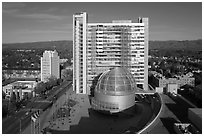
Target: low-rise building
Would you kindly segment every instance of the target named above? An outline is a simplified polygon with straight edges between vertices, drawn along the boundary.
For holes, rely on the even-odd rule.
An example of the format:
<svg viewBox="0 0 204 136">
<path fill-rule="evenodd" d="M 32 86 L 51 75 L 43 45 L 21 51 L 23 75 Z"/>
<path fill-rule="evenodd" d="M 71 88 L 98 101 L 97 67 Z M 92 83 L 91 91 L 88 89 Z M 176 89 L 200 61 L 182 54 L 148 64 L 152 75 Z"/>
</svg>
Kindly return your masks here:
<svg viewBox="0 0 204 136">
<path fill-rule="evenodd" d="M 2 69 L 2 74 L 7 78 L 34 78 L 32 79 L 36 78 L 40 78 L 40 69 L 4 69 L 3 71 Z"/>
<path fill-rule="evenodd" d="M 59 63 L 61 64 L 67 62 L 69 60 L 67 59 L 61 59 L 59 60 L 60 62 Z"/>
<path fill-rule="evenodd" d="M 35 81 L 17 81 L 6 85 L 2 87 L 3 92 L 6 94 L 6 98 L 11 98 L 13 94 L 14 95 L 15 93 L 16 98 L 17 99 L 15 100 L 20 99 L 20 100 L 26 97 L 29 97 L 33 95 L 33 91 L 37 84 L 37 82 Z"/>
<path fill-rule="evenodd" d="M 71 70 L 73 70 L 73 65 L 69 65 L 71 66 L 67 66 L 66 69 Z"/>
<path fill-rule="evenodd" d="M 167 87 L 168 84 L 176 84 L 178 85 L 178 89 L 182 86 L 186 85 L 186 84 L 191 86 L 194 87 L 195 85 L 195 78 L 190 74 L 179 76 L 177 76 L 173 78 L 166 78 L 160 74 L 154 71 L 153 73 L 152 71 L 153 79 L 152 81 L 155 87 Z"/>
<path fill-rule="evenodd" d="M 172 94 L 177 94 L 178 85 L 176 84 L 171 83 L 167 84 L 167 92 L 171 93 Z"/>
<path fill-rule="evenodd" d="M 155 91 L 158 93 L 163 93 L 164 89 L 163 87 L 155 87 Z"/>
</svg>

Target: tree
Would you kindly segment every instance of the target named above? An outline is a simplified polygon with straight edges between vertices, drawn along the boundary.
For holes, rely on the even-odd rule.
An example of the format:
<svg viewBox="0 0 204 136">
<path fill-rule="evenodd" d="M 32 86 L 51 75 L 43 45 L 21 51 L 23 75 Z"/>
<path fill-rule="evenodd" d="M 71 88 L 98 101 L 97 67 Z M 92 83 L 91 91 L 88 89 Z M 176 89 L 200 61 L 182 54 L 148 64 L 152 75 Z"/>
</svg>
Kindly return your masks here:
<svg viewBox="0 0 204 136">
<path fill-rule="evenodd" d="M 4 91 L 2 91 L 2 99 L 5 99 L 6 95 Z"/>
<path fill-rule="evenodd" d="M 2 108 L 2 117 L 5 117 L 8 113 L 8 106 L 7 105 L 3 105 Z"/>
<path fill-rule="evenodd" d="M 47 90 L 50 90 L 52 87 L 57 85 L 57 78 L 54 76 L 50 76 L 52 77 L 49 77 L 46 83 L 46 86 Z"/>
<path fill-rule="evenodd" d="M 61 79 L 57 79 L 57 85 L 60 85 L 61 84 L 63 80 Z"/>
<path fill-rule="evenodd" d="M 63 71 L 62 69 L 62 79 L 64 80 L 68 80 L 72 78 L 73 76 L 73 71 L 68 69 L 64 69 Z"/>
<path fill-rule="evenodd" d="M 202 84 L 202 73 L 200 74 L 194 73 L 195 82 L 195 86 L 201 84 Z"/>
<path fill-rule="evenodd" d="M 44 94 L 46 90 L 46 86 L 45 83 L 41 82 L 39 83 L 38 83 L 34 90 L 36 94 Z"/>
<path fill-rule="evenodd" d="M 2 73 L 2 82 L 6 80 L 6 76 Z"/>
<path fill-rule="evenodd" d="M 163 61 L 159 64 L 159 68 L 163 70 L 167 69 L 166 68 L 165 62 Z"/>
<path fill-rule="evenodd" d="M 12 92 L 10 100 L 12 102 L 16 102 L 16 94 Z"/>
<path fill-rule="evenodd" d="M 15 103 L 16 109 L 19 110 L 20 109 L 22 105 L 22 101 L 19 101 Z"/>
</svg>

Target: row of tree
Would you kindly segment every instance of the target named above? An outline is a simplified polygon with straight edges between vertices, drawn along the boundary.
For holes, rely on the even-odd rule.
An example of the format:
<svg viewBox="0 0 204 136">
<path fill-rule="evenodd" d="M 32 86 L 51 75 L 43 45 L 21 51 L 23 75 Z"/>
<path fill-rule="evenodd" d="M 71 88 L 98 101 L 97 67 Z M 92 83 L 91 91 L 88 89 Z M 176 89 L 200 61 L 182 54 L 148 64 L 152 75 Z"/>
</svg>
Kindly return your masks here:
<svg viewBox="0 0 204 136">
<path fill-rule="evenodd" d="M 51 93 L 49 92 L 53 90 L 51 89 L 55 86 L 61 85 L 60 84 L 62 81 L 62 79 L 58 79 L 53 76 L 51 76 L 48 80 L 47 82 L 42 82 L 38 83 L 34 90 L 35 93 L 43 97 L 44 97 L 49 93 Z"/>
<path fill-rule="evenodd" d="M 190 57 L 194 59 L 202 59 L 202 51 L 186 50 L 182 49 L 178 50 L 164 49 L 159 49 L 155 50 L 149 50 L 149 55 L 154 56 L 161 57 L 165 57 L 163 56 L 168 57 L 172 57 L 183 58 Z"/>
<path fill-rule="evenodd" d="M 72 80 L 73 75 L 73 71 L 69 69 L 63 69 L 61 72 L 61 78 L 66 81 L 68 81 Z"/>
</svg>

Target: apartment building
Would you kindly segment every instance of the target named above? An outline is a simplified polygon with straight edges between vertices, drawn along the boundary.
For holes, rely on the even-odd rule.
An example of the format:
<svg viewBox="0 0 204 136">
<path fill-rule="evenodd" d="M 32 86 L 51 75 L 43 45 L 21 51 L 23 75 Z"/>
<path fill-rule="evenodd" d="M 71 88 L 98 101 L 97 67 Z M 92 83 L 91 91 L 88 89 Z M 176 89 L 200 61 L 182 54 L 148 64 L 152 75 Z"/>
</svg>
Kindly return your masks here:
<svg viewBox="0 0 204 136">
<path fill-rule="evenodd" d="M 156 76 L 159 74 L 156 74 L 152 76 L 153 80 L 152 81 L 153 86 L 157 87 L 161 87 L 163 88 L 165 87 L 169 84 L 176 84 L 178 85 L 178 89 L 179 88 L 187 84 L 188 85 L 192 86 L 193 88 L 195 85 L 195 78 L 191 76 L 187 75 L 189 74 L 185 75 L 179 76 L 172 78 L 166 78 L 162 76 L 158 77 L 160 76 Z"/>
<path fill-rule="evenodd" d="M 60 64 L 60 59 L 56 50 L 54 51 L 47 51 L 47 50 L 43 53 L 43 57 L 41 57 L 41 81 L 46 82 L 48 78 L 50 78 L 52 76 L 56 78 L 60 78 L 60 67 L 59 62 Z"/>
</svg>

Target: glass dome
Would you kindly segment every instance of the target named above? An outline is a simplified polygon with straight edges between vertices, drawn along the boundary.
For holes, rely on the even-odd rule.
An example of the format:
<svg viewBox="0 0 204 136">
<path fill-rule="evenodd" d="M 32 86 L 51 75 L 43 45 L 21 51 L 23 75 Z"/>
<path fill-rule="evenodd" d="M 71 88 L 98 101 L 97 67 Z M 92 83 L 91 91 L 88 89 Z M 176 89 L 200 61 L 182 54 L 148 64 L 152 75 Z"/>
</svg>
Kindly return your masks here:
<svg viewBox="0 0 204 136">
<path fill-rule="evenodd" d="M 126 95 L 134 93 L 136 90 L 136 83 L 133 76 L 132 75 L 126 68 L 121 67 L 117 67 L 107 72 L 103 73 L 99 79 L 99 80 L 96 87 L 95 92 L 101 93 L 109 95 Z"/>
</svg>

